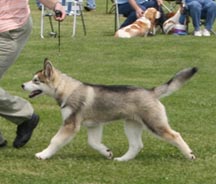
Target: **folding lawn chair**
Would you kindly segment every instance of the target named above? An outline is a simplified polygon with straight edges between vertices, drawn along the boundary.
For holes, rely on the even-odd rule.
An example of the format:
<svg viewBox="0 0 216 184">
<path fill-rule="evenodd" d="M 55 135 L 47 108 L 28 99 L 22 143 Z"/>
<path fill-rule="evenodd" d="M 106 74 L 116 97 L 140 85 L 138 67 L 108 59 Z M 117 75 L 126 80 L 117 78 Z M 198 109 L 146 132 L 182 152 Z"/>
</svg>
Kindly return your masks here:
<svg viewBox="0 0 216 184">
<path fill-rule="evenodd" d="M 120 19 L 121 15 L 123 18 L 123 15 L 119 14 L 118 7 L 118 2 L 117 2 L 118 0 L 106 0 L 106 13 L 109 14 L 107 13 L 111 14 L 114 13 L 114 31 L 116 32 L 120 27 Z M 112 4 L 110 8 L 109 7 L 109 1 L 111 1 Z"/>
<path fill-rule="evenodd" d="M 114 4 L 115 8 L 113 9 L 115 9 L 114 13 L 115 13 L 114 19 L 115 19 L 114 23 L 115 23 L 114 27 L 115 33 L 120 27 L 120 16 L 118 6 L 118 1 L 116 0 L 114 0 Z"/>
<path fill-rule="evenodd" d="M 164 2 L 163 6 L 168 12 L 173 12 L 174 11 L 175 13 L 176 9 L 176 6 L 178 3 L 179 5 L 181 0 L 166 0 L 164 1 L 165 3 Z"/>
<path fill-rule="evenodd" d="M 40 25 L 41 23 L 40 30 L 40 34 L 41 38 L 44 38 L 44 18 L 45 16 L 49 18 L 49 21 L 51 30 L 49 34 L 51 37 L 56 37 L 57 34 L 54 30 L 53 24 L 52 21 L 53 12 L 50 10 L 44 7 L 44 5 L 41 5 L 41 20 Z"/>
<path fill-rule="evenodd" d="M 82 25 L 83 27 L 84 35 L 86 35 L 86 28 L 84 20 L 83 11 L 83 4 L 82 6 L 83 0 L 62 0 L 60 1 L 65 8 L 65 10 L 68 16 L 73 16 L 73 22 L 72 33 L 72 37 L 74 37 L 76 33 L 77 16 L 81 16 Z M 41 30 L 40 32 L 41 38 L 44 38 L 44 17 L 49 17 L 49 21 L 51 29 L 50 36 L 56 37 L 57 33 L 54 30 L 52 21 L 52 17 L 54 14 L 54 12 L 44 7 L 44 5 L 42 5 L 41 16 Z"/>
<path fill-rule="evenodd" d="M 106 0 L 106 13 L 108 14 L 109 13 L 110 14 L 115 13 L 115 0 L 110 0 Z M 109 1 L 111 1 L 112 4 L 110 8 L 109 7 Z"/>
</svg>

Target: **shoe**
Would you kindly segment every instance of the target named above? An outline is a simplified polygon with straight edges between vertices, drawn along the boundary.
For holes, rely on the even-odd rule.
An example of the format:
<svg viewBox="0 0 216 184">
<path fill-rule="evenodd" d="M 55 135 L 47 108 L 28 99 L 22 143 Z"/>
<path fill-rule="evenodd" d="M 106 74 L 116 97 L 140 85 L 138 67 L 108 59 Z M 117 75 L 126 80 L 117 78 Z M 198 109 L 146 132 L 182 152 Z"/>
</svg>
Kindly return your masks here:
<svg viewBox="0 0 216 184">
<path fill-rule="evenodd" d="M 194 36 L 196 36 L 201 37 L 202 35 L 202 31 L 200 30 L 196 31 L 194 31 Z"/>
<path fill-rule="evenodd" d="M 1 148 L 6 146 L 7 144 L 7 140 L 4 140 L 4 142 L 0 144 L 0 146 Z"/>
<path fill-rule="evenodd" d="M 32 135 L 33 131 L 36 127 L 39 121 L 39 116 L 35 114 L 33 114 L 30 120 L 24 121 L 22 124 L 18 125 L 17 130 L 17 135 L 13 143 L 13 145 L 15 148 L 19 148 L 25 145 L 30 139 Z"/>
<path fill-rule="evenodd" d="M 89 6 L 84 6 L 84 9 L 87 11 L 95 11 L 95 9 L 93 8 L 87 7 Z"/>
<path fill-rule="evenodd" d="M 38 6 L 38 10 L 42 11 L 40 10 L 42 10 L 42 6 L 40 6 L 42 5 Z"/>
<path fill-rule="evenodd" d="M 209 31 L 206 29 L 205 28 L 202 32 L 202 35 L 205 36 L 211 36 L 210 31 Z"/>
</svg>

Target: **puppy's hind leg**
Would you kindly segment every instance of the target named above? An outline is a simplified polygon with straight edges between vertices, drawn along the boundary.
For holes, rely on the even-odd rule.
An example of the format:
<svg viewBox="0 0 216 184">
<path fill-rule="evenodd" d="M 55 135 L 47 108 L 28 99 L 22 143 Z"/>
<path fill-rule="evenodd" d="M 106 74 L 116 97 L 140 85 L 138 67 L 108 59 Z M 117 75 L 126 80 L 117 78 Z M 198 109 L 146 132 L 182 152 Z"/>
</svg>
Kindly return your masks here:
<svg viewBox="0 0 216 184">
<path fill-rule="evenodd" d="M 42 159 L 43 160 L 49 158 L 53 155 L 61 148 L 69 142 L 75 135 L 78 131 L 79 131 L 80 127 L 79 125 L 75 125 L 71 123 L 70 124 L 66 124 L 62 126 L 53 138 L 52 138 L 50 143 L 48 147 L 41 152 L 35 154 L 35 155 L 38 159 Z"/>
<path fill-rule="evenodd" d="M 146 118 L 144 122 L 150 131 L 158 137 L 175 146 L 189 159 L 191 160 L 195 159 L 195 157 L 192 152 L 192 151 L 188 145 L 183 139 L 179 133 L 171 129 L 171 128 L 168 123 L 168 121 L 165 110 L 164 106 L 160 103 L 158 105 L 154 107 L 154 111 L 153 111 L 145 116 Z M 157 116 L 154 115 L 156 114 Z"/>
<path fill-rule="evenodd" d="M 132 159 L 136 157 L 136 156 L 143 147 L 142 139 L 143 125 L 141 123 L 134 121 L 126 121 L 125 124 L 125 133 L 128 139 L 129 143 L 129 148 L 127 152 L 121 157 L 114 158 L 114 160 L 119 161 L 127 161 Z"/>
<path fill-rule="evenodd" d="M 159 135 L 162 139 L 177 147 L 185 156 L 187 158 L 191 160 L 194 160 L 196 158 L 192 151 L 188 145 L 183 139 L 180 133 L 179 133 L 175 131 L 170 128 L 165 127 L 163 128 L 159 128 L 161 129 L 157 131 L 160 132 Z"/>
<path fill-rule="evenodd" d="M 102 139 L 103 127 L 102 125 L 96 125 L 98 126 L 94 126 L 88 127 L 88 142 L 91 147 L 96 150 L 103 155 L 109 159 L 110 159 L 114 156 L 113 155 L 112 151 L 103 144 L 101 143 Z"/>
</svg>

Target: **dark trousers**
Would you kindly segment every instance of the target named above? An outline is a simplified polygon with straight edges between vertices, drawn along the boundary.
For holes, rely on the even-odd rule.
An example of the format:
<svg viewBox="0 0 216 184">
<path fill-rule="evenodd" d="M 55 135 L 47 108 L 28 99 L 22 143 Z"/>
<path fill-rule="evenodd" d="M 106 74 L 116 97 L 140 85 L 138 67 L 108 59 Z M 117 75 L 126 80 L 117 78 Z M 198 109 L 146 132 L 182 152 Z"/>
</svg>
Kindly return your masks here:
<svg viewBox="0 0 216 184">
<path fill-rule="evenodd" d="M 119 4 L 118 6 L 119 10 L 119 14 L 123 14 L 124 17 L 128 17 L 126 19 L 120 27 L 121 28 L 131 24 L 137 19 L 135 10 L 132 7 L 129 3 L 125 3 L 123 4 Z M 153 7 L 160 11 L 161 12 L 161 16 L 159 21 L 160 21 L 164 22 L 163 21 L 164 14 L 162 8 L 158 6 L 157 1 L 153 0 L 149 0 L 151 1 L 147 1 L 141 4 L 138 5 L 145 11 L 148 8 Z"/>
</svg>

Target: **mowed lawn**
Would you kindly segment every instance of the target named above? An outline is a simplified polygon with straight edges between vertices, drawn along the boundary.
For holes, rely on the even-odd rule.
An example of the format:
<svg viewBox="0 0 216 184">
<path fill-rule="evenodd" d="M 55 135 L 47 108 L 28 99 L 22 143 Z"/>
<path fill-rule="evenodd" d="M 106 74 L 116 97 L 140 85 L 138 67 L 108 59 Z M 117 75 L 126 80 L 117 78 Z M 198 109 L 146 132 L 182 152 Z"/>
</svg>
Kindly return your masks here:
<svg viewBox="0 0 216 184">
<path fill-rule="evenodd" d="M 40 39 L 40 12 L 33 1 L 31 1 L 32 15 L 34 24 L 34 28 L 30 39 L 15 65 L 12 66 L 0 82 L 1 87 L 13 94 L 20 96 L 30 101 L 34 107 L 36 113 L 40 115 L 40 123 L 35 131 L 31 140 L 27 145 L 20 149 L 13 148 L 12 143 L 16 135 L 16 126 L 2 118 L 0 120 L 0 128 L 8 142 L 8 146 L 0 150 L 0 184 L 7 184 L 140 184 L 215 184 L 216 172 L 216 123 L 215 119 L 216 113 L 216 53 L 216 36 L 196 38 L 191 35 L 185 36 L 178 36 L 158 34 L 154 37 L 125 39 L 114 39 L 114 15 L 105 13 L 105 1 L 97 1 L 97 10 L 93 12 L 84 12 L 87 34 L 84 36 L 79 16 L 76 37 L 71 38 L 72 26 L 72 17 L 68 17 L 61 25 L 61 49 L 58 53 L 58 39 L 49 37 L 50 28 L 48 18 L 46 18 L 45 39 Z M 185 141 L 189 144 L 197 158 L 194 162 L 185 159 L 178 149 L 154 137 L 145 130 L 143 134 L 144 148 L 135 159 L 127 162 L 119 162 L 108 160 L 89 147 L 87 143 L 87 129 L 83 127 L 73 141 L 59 151 L 49 160 L 37 160 L 33 155 L 46 147 L 62 123 L 60 111 L 55 101 L 49 97 L 43 96 L 33 99 L 28 99 L 28 93 L 21 89 L 21 84 L 31 79 L 34 73 L 43 68 L 43 61 L 47 56 L 58 69 L 84 82 L 114 85 L 124 84 L 133 85 L 149 88 L 159 85 L 169 80 L 175 73 L 184 68 L 195 66 L 199 68 L 199 72 L 180 90 L 168 97 L 161 99 L 166 108 L 170 123 L 173 129 L 181 133 Z M 115 157 L 121 156 L 127 151 L 128 145 L 124 132 L 123 121 L 115 121 L 105 127 L 103 141 L 113 152 Z M 53 22 L 56 31 L 58 30 L 57 23 Z M 190 33 L 194 30 L 190 26 Z"/>
</svg>

